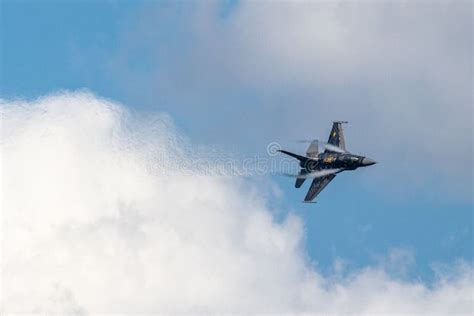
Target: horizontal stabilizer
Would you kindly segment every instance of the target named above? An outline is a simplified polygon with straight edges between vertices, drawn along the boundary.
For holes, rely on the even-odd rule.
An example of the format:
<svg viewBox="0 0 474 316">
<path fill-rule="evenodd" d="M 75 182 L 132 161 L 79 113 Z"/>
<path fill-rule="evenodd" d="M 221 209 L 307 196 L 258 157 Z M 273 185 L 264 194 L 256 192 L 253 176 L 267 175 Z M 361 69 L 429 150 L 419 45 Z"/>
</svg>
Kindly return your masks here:
<svg viewBox="0 0 474 316">
<path fill-rule="evenodd" d="M 309 146 L 306 153 L 307 157 L 315 158 L 318 156 L 319 150 L 318 145 L 318 141 L 316 140 L 314 141 L 312 141 Z"/>
<path fill-rule="evenodd" d="M 304 182 L 306 178 L 307 177 L 298 177 L 295 182 L 295 186 L 296 188 L 300 188 Z M 301 176 L 303 176 L 307 174 L 307 171 L 305 169 L 301 169 L 300 173 L 298 174 Z"/>
</svg>

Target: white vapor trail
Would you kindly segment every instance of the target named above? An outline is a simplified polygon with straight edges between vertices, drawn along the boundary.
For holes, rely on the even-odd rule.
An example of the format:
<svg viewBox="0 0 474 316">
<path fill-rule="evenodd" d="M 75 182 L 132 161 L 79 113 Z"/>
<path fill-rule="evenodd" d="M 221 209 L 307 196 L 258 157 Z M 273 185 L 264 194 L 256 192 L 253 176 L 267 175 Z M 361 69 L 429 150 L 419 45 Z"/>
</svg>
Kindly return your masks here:
<svg viewBox="0 0 474 316">
<path fill-rule="evenodd" d="M 318 171 L 317 171 L 305 174 L 300 174 L 296 175 L 292 174 L 283 174 L 290 177 L 292 177 L 301 179 L 314 178 L 319 178 L 332 174 L 334 174 L 342 170 L 343 169 L 326 169 Z"/>
<path fill-rule="evenodd" d="M 342 169 L 324 169 L 326 170 L 322 170 L 309 173 L 308 174 L 303 177 L 305 178 L 320 178 L 329 175 L 334 174 L 340 171 Z M 297 177 L 300 178 L 300 176 Z"/>
<path fill-rule="evenodd" d="M 190 153 L 166 116 L 159 116 L 158 120 L 137 120 L 120 105 L 85 92 L 55 94 L 32 101 L 1 101 L 2 128 L 1 142 L 2 176 L 1 203 L 2 207 L 1 314 L 20 313 L 94 314 L 99 313 L 274 313 L 278 312 L 341 313 L 472 313 L 473 268 L 467 263 L 457 265 L 453 274 L 441 274 L 439 280 L 429 287 L 422 283 L 392 278 L 382 266 L 374 266 L 343 276 L 324 277 L 309 262 L 302 246 L 304 230 L 300 218 L 290 214 L 281 224 L 275 222 L 259 189 L 240 178 L 206 176 L 185 163 L 186 175 L 179 171 L 176 161 L 185 161 Z"/>
</svg>

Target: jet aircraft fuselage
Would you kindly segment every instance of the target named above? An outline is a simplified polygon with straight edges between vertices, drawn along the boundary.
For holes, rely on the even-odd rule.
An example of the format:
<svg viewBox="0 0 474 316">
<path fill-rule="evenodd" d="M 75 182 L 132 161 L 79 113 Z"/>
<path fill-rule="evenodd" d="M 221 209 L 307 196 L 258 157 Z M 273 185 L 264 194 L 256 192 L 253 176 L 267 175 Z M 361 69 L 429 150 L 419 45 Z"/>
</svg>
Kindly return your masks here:
<svg viewBox="0 0 474 316">
<path fill-rule="evenodd" d="M 339 173 L 348 170 L 354 170 L 360 167 L 364 167 L 372 165 L 377 162 L 367 157 L 353 154 L 346 150 L 345 141 L 343 133 L 342 124 L 348 122 L 340 122 L 334 122 L 327 144 L 326 144 L 324 152 L 319 153 L 319 145 L 317 140 L 311 141 L 305 156 L 294 153 L 284 150 L 279 151 L 283 153 L 299 160 L 301 169 L 298 175 L 295 175 L 296 178 L 295 187 L 299 189 L 307 178 L 314 178 L 304 201 L 309 202 L 313 200 L 335 177 Z"/>
<path fill-rule="evenodd" d="M 300 161 L 300 166 L 305 169 L 307 173 L 312 173 L 320 170 L 327 169 L 342 169 L 338 172 L 340 172 L 347 170 L 354 170 L 360 167 L 364 167 L 372 165 L 377 163 L 371 159 L 367 157 L 346 153 L 329 152 L 325 152 L 317 155 L 316 159 L 310 159 L 305 162 Z"/>
</svg>

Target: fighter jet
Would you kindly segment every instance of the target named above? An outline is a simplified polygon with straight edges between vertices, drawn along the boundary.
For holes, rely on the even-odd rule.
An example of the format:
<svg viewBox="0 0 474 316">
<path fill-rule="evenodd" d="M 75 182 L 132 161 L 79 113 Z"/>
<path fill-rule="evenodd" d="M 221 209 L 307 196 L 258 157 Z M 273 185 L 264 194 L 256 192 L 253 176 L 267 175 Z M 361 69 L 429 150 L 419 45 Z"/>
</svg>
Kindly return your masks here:
<svg viewBox="0 0 474 316">
<path fill-rule="evenodd" d="M 316 140 L 311 141 L 305 157 L 285 150 L 278 150 L 281 152 L 299 160 L 301 169 L 298 175 L 292 175 L 296 178 L 295 187 L 299 189 L 307 178 L 314 178 L 303 202 L 312 202 L 320 192 L 335 178 L 338 173 L 348 170 L 354 170 L 360 167 L 366 167 L 377 163 L 370 158 L 349 153 L 346 149 L 342 126 L 347 121 L 337 121 L 333 123 L 332 129 L 327 142 L 324 146 L 324 152 L 319 153 L 319 142 Z"/>
</svg>

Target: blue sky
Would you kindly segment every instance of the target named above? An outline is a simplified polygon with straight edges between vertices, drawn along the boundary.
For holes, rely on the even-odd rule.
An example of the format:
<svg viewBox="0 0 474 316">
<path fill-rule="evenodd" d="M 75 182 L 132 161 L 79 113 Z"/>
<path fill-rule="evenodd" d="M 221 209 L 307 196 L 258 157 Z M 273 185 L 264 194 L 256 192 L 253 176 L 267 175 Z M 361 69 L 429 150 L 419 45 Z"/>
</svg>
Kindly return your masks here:
<svg viewBox="0 0 474 316">
<path fill-rule="evenodd" d="M 207 145 L 253 157 L 255 153 L 264 155 L 268 142 L 276 141 L 293 150 L 306 150 L 292 140 L 304 138 L 326 138 L 333 120 L 347 119 L 346 140 L 349 150 L 372 157 L 381 163 L 373 167 L 340 175 L 320 196 L 318 204 L 305 205 L 300 202 L 308 186 L 296 191 L 288 178 L 268 175 L 283 192 L 268 201 L 277 219 L 292 213 L 303 218 L 305 227 L 305 245 L 311 259 L 322 272 L 330 272 L 336 260 L 343 260 L 352 269 L 372 264 L 392 249 L 406 249 L 414 254 L 416 262 L 409 277 L 429 281 L 433 278 L 432 264 L 438 262 L 451 264 L 460 259 L 472 262 L 473 246 L 472 226 L 472 18 L 469 2 L 456 2 L 452 5 L 424 3 L 401 8 L 397 4 L 371 5 L 345 5 L 346 9 L 316 16 L 316 24 L 291 26 L 295 21 L 308 19 L 304 13 L 319 9 L 315 4 L 301 11 L 295 4 L 285 16 L 284 4 L 262 3 L 258 5 L 235 1 L 200 3 L 180 2 L 80 1 L 66 4 L 54 1 L 1 1 L 1 97 L 32 99 L 61 90 L 87 89 L 96 94 L 120 102 L 140 114 L 167 112 L 191 143 Z"/>
</svg>

